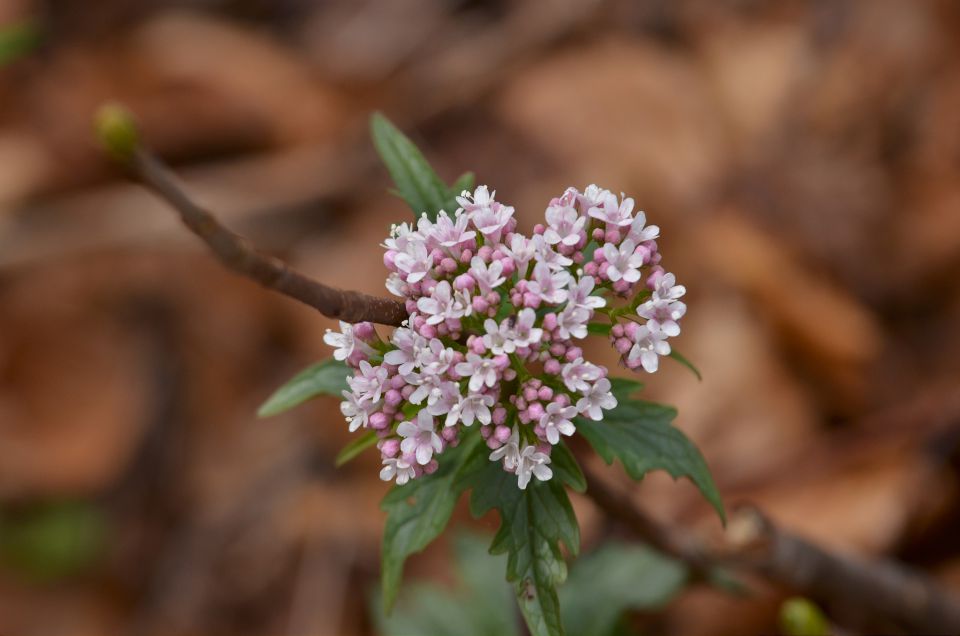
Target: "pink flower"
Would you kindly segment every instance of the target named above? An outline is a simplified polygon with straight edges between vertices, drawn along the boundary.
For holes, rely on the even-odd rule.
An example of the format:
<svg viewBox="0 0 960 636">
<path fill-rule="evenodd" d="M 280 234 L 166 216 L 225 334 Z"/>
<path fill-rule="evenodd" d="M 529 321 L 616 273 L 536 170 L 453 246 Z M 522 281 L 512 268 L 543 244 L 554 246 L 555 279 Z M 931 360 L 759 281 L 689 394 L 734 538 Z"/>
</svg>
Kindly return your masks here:
<svg viewBox="0 0 960 636">
<path fill-rule="evenodd" d="M 658 371 L 659 357 L 669 355 L 672 347 L 666 342 L 666 335 L 659 331 L 655 332 L 645 326 L 641 326 L 636 330 L 635 343 L 628 354 L 627 359 L 628 365 L 638 366 L 638 362 L 649 374 Z"/>
<path fill-rule="evenodd" d="M 596 381 L 576 404 L 577 411 L 595 421 L 599 421 L 603 419 L 602 411 L 615 408 L 618 404 L 617 400 L 611 391 L 611 381 L 604 376 Z"/>
<path fill-rule="evenodd" d="M 491 388 L 496 384 L 499 376 L 497 366 L 494 359 L 484 358 L 474 353 L 470 352 L 466 354 L 466 361 L 457 364 L 455 370 L 460 376 L 465 378 L 469 377 L 469 389 L 473 392 L 479 392 L 484 386 Z"/>
<path fill-rule="evenodd" d="M 573 361 L 563 366 L 561 372 L 561 376 L 565 385 L 569 390 L 583 392 L 589 391 L 591 387 L 591 383 L 599 379 L 603 373 L 601 369 L 595 365 L 585 361 L 582 357 L 578 357 Z"/>
<path fill-rule="evenodd" d="M 635 243 L 631 240 L 627 239 L 618 247 L 611 243 L 606 243 L 603 247 L 603 254 L 607 262 L 606 273 L 610 280 L 615 282 L 621 279 L 633 284 L 641 279 L 639 269 L 643 263 L 643 256 L 635 253 Z"/>
<path fill-rule="evenodd" d="M 631 225 L 633 220 L 632 213 L 634 202 L 632 198 L 624 198 L 622 202 L 618 204 L 616 196 L 608 192 L 599 203 L 589 208 L 588 215 L 601 221 L 608 224 L 620 227 Z"/>
<path fill-rule="evenodd" d="M 561 434 L 565 436 L 570 436 L 576 431 L 575 427 L 571 420 L 577 415 L 577 409 L 572 406 L 563 406 L 556 402 L 552 402 L 546 406 L 546 411 L 540 419 L 539 423 L 543 430 L 548 442 L 553 445 L 559 443 Z"/>
<path fill-rule="evenodd" d="M 553 475 L 552 471 L 548 465 L 551 461 L 549 456 L 542 452 L 539 452 L 533 445 L 527 445 L 519 454 L 517 461 L 516 473 L 518 477 L 518 486 L 521 490 L 525 490 L 531 479 L 531 475 L 536 477 L 541 481 L 546 481 L 551 479 Z"/>
<path fill-rule="evenodd" d="M 401 422 L 397 428 L 397 434 L 403 438 L 401 445 L 401 451 L 406 454 L 414 454 L 418 464 L 424 465 L 430 462 L 434 452 L 439 453 L 443 450 L 443 444 L 441 439 L 434 429 L 434 418 L 425 410 L 421 410 L 418 414 L 416 424 L 408 421 Z"/>
<path fill-rule="evenodd" d="M 380 479 L 384 481 L 390 481 L 395 478 L 398 486 L 402 486 L 410 480 L 415 478 L 416 473 L 412 465 L 407 462 L 403 457 L 384 457 L 383 462 L 384 466 L 380 472 Z"/>
<path fill-rule="evenodd" d="M 544 263 L 540 262 L 535 266 L 532 279 L 527 286 L 529 291 L 548 303 L 557 304 L 564 302 L 567 298 L 566 286 L 570 279 L 570 273 L 564 270 L 554 271 Z"/>
<path fill-rule="evenodd" d="M 573 206 L 560 204 L 548 207 L 545 214 L 547 226 L 543 236 L 546 243 L 552 245 L 561 244 L 573 247 L 579 243 L 582 237 L 587 218 L 581 216 Z"/>
</svg>

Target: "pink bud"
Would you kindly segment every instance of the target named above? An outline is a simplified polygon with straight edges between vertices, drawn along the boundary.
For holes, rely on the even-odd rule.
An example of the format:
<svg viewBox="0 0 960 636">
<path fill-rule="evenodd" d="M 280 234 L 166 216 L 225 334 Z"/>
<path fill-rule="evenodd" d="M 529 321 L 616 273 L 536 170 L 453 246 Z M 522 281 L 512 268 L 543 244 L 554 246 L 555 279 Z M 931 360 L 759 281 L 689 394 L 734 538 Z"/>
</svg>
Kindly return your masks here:
<svg viewBox="0 0 960 636">
<path fill-rule="evenodd" d="M 493 250 L 488 245 L 484 245 L 478 250 L 477 254 L 485 263 L 489 263 L 491 258 L 492 252 Z"/>
<path fill-rule="evenodd" d="M 618 338 L 623 336 L 624 332 L 623 326 L 619 322 L 612 327 L 611 331 L 611 335 Z"/>
<path fill-rule="evenodd" d="M 528 415 L 532 421 L 538 421 L 544 414 L 544 410 L 543 405 L 539 402 L 535 402 L 530 404 L 527 410 Z"/>
<path fill-rule="evenodd" d="M 387 458 L 392 458 L 396 456 L 400 448 L 400 440 L 393 438 L 382 441 L 381 451 L 382 455 Z"/>
<path fill-rule="evenodd" d="M 535 225 L 533 230 L 535 235 L 536 234 L 540 235 L 544 234 L 545 230 L 545 226 L 543 224 L 539 223 Z"/>
<path fill-rule="evenodd" d="M 439 466 L 437 459 L 431 459 L 431 461 L 423 467 L 424 474 L 430 474 L 435 473 Z"/>
<path fill-rule="evenodd" d="M 400 391 L 396 389 L 391 389 L 386 392 L 384 397 L 386 405 L 393 407 L 395 407 L 401 403 L 403 399 Z"/>
<path fill-rule="evenodd" d="M 387 427 L 391 419 L 385 414 L 379 411 L 370 415 L 369 422 L 370 427 L 374 429 L 383 429 Z"/>
<path fill-rule="evenodd" d="M 530 292 L 526 292 L 523 296 L 523 302 L 526 307 L 537 309 L 541 302 L 540 297 Z"/>
<path fill-rule="evenodd" d="M 544 329 L 548 331 L 553 331 L 557 326 L 557 318 L 556 314 L 551 312 L 546 314 L 543 319 L 542 324 Z"/>
<path fill-rule="evenodd" d="M 617 352 L 622 355 L 626 355 L 632 347 L 633 344 L 628 338 L 622 337 L 615 340 L 614 346 Z"/>
<path fill-rule="evenodd" d="M 451 426 L 449 427 L 444 427 L 441 432 L 441 436 L 445 441 L 449 442 L 453 440 L 457 437 L 457 431 L 456 427 Z"/>
<path fill-rule="evenodd" d="M 509 427 L 500 425 L 495 428 L 494 436 L 499 442 L 504 443 L 508 441 L 512 433 Z"/>
<path fill-rule="evenodd" d="M 474 296 L 471 301 L 473 309 L 478 313 L 485 313 L 489 307 L 487 300 L 481 296 Z"/>
<path fill-rule="evenodd" d="M 561 370 L 561 366 L 560 362 L 553 358 L 551 358 L 544 363 L 544 370 L 547 374 L 554 375 L 558 375 Z"/>
<path fill-rule="evenodd" d="M 572 346 L 567 349 L 565 356 L 566 360 L 572 362 L 578 358 L 582 357 L 583 353 L 582 349 L 576 346 Z"/>
<path fill-rule="evenodd" d="M 466 249 L 461 252 L 460 259 L 461 263 L 468 265 L 472 259 L 473 253 L 470 249 Z"/>
<path fill-rule="evenodd" d="M 542 386 L 538 392 L 538 398 L 543 401 L 550 401 L 553 397 L 554 394 L 552 389 L 547 386 Z"/>
<path fill-rule="evenodd" d="M 457 262 L 451 257 L 447 256 L 442 259 L 440 265 L 443 270 L 448 273 L 454 272 L 457 268 Z"/>
<path fill-rule="evenodd" d="M 606 232 L 604 237 L 606 242 L 610 243 L 619 244 L 621 240 L 620 232 L 616 229 L 608 229 Z"/>
<path fill-rule="evenodd" d="M 536 388 L 527 385 L 524 389 L 522 394 L 525 400 L 530 402 L 534 401 L 538 399 L 538 394 Z"/>
<path fill-rule="evenodd" d="M 492 414 L 492 420 L 494 424 L 500 425 L 504 423 L 506 419 L 507 410 L 503 407 L 496 407 Z"/>
<path fill-rule="evenodd" d="M 592 236 L 593 240 L 599 242 L 603 241 L 604 235 L 604 230 L 600 228 L 593 229 Z"/>
<path fill-rule="evenodd" d="M 594 261 L 590 261 L 584 265 L 584 274 L 591 276 L 596 276 L 598 271 L 598 266 Z"/>
<path fill-rule="evenodd" d="M 549 350 L 552 355 L 556 357 L 562 357 L 566 352 L 566 347 L 564 343 L 560 342 L 556 342 L 550 345 Z"/>
<path fill-rule="evenodd" d="M 476 283 L 473 277 L 467 272 L 456 277 L 453 285 L 454 289 L 461 291 L 464 290 L 469 290 L 473 289 Z"/>
<path fill-rule="evenodd" d="M 437 337 L 437 330 L 434 325 L 430 325 L 425 323 L 418 331 L 424 338 L 431 339 Z"/>
<path fill-rule="evenodd" d="M 376 332 L 373 324 L 369 322 L 361 322 L 354 325 L 354 335 L 364 341 L 368 341 L 376 335 Z"/>
</svg>

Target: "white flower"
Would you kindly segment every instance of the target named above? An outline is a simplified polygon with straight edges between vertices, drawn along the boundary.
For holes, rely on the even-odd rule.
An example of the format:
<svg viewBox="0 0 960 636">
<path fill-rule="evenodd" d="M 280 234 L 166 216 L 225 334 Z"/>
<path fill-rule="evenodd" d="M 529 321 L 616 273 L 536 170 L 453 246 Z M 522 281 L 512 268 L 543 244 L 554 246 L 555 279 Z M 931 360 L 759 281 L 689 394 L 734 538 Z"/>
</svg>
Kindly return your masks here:
<svg viewBox="0 0 960 636">
<path fill-rule="evenodd" d="M 476 281 L 482 294 L 487 294 L 495 288 L 501 285 L 505 280 L 503 274 L 503 264 L 498 260 L 492 261 L 489 265 L 485 263 L 483 259 L 478 256 L 474 256 L 471 261 L 471 266 L 468 272 L 472 278 Z"/>
<path fill-rule="evenodd" d="M 636 342 L 629 352 L 627 358 L 628 364 L 634 364 L 638 361 L 649 374 L 657 371 L 659 356 L 670 355 L 671 347 L 666 341 L 667 336 L 659 331 L 654 332 L 645 326 L 640 326 L 636 333 Z"/>
<path fill-rule="evenodd" d="M 359 365 L 360 374 L 351 377 L 347 377 L 347 381 L 351 389 L 358 397 L 358 401 L 363 402 L 369 402 L 373 403 L 379 401 L 388 374 L 387 369 L 381 366 L 374 366 L 365 361 L 361 361 Z"/>
<path fill-rule="evenodd" d="M 507 442 L 503 444 L 500 448 L 494 450 L 489 456 L 489 461 L 500 461 L 502 458 L 504 467 L 507 471 L 515 473 L 520 459 L 520 452 L 519 445 L 520 441 L 518 428 L 514 427 L 511 435 Z"/>
<path fill-rule="evenodd" d="M 626 238 L 632 240 L 638 245 L 648 241 L 653 240 L 659 237 L 659 227 L 655 225 L 645 227 L 646 217 L 644 211 L 639 211 L 631 224 L 631 226 Z"/>
<path fill-rule="evenodd" d="M 632 213 L 634 202 L 632 198 L 624 197 L 622 203 L 618 203 L 616 196 L 611 193 L 607 192 L 599 203 L 589 208 L 588 215 L 608 224 L 620 227 L 631 225 L 633 220 Z"/>
<path fill-rule="evenodd" d="M 605 377 L 597 380 L 577 403 L 576 407 L 579 413 L 585 415 L 594 421 L 599 421 L 603 419 L 603 415 L 602 410 L 607 410 L 615 408 L 618 403 L 611 391 L 611 383 L 609 379 Z"/>
<path fill-rule="evenodd" d="M 401 457 L 394 458 L 383 458 L 384 467 L 380 470 L 380 479 L 384 481 L 392 481 L 395 477 L 397 485 L 401 486 L 407 483 L 409 480 L 414 479 L 416 474 L 413 466 Z"/>
<path fill-rule="evenodd" d="M 637 314 L 648 320 L 647 327 L 654 332 L 662 332 L 665 336 L 674 337 L 680 334 L 679 319 L 686 313 L 686 305 L 678 300 L 685 294 L 685 287 L 681 285 L 676 285 L 675 276 L 671 273 L 667 273 L 657 279 L 651 298 L 637 307 Z"/>
<path fill-rule="evenodd" d="M 402 252 L 398 252 L 394 258 L 394 263 L 401 275 L 407 283 L 415 283 L 424 279 L 431 267 L 432 261 L 429 256 L 425 243 L 421 240 L 415 240 L 408 243 Z"/>
<path fill-rule="evenodd" d="M 591 294 L 596 284 L 594 276 L 583 276 L 578 280 L 571 278 L 568 287 L 568 302 L 575 307 L 591 311 L 606 306 L 606 299 L 600 296 Z"/>
<path fill-rule="evenodd" d="M 584 192 L 577 196 L 581 210 L 588 210 L 593 207 L 600 205 L 605 198 L 612 195 L 609 190 L 603 189 L 594 184 L 590 184 L 585 188 Z"/>
<path fill-rule="evenodd" d="M 572 259 L 561 254 L 550 247 L 542 235 L 534 235 L 530 240 L 534 248 L 535 254 L 534 259 L 540 263 L 546 264 L 552 270 L 561 270 L 573 264 Z"/>
<path fill-rule="evenodd" d="M 552 245 L 561 244 L 569 246 L 574 246 L 580 241 L 587 219 L 579 215 L 576 209 L 570 205 L 561 204 L 547 207 L 545 214 L 547 225 L 543 235 L 546 243 Z"/>
<path fill-rule="evenodd" d="M 544 453 L 537 451 L 536 447 L 531 445 L 525 447 L 520 453 L 517 462 L 516 474 L 518 475 L 518 486 L 521 490 L 525 490 L 531 478 L 531 474 L 541 481 L 546 481 L 552 478 L 553 474 L 548 465 L 551 461 L 549 456 Z"/>
<path fill-rule="evenodd" d="M 582 356 L 577 359 L 564 365 L 561 370 L 561 376 L 567 388 L 572 391 L 578 391 L 582 393 L 589 391 L 591 387 L 591 383 L 599 379 L 602 374 L 602 370 L 597 366 L 584 360 Z"/>
<path fill-rule="evenodd" d="M 342 394 L 345 400 L 340 403 L 340 409 L 346 420 L 349 424 L 349 431 L 354 432 L 362 427 L 367 427 L 370 415 L 377 407 L 376 403 L 367 401 L 362 402 L 358 400 L 357 395 L 350 391 L 343 390 Z"/>
<path fill-rule="evenodd" d="M 603 247 L 603 254 L 607 262 L 606 273 L 610 280 L 615 282 L 622 279 L 630 283 L 635 283 L 641 278 L 639 269 L 643 263 L 643 255 L 634 253 L 636 246 L 632 240 L 627 239 L 618 247 L 611 243 L 606 243 Z"/>
<path fill-rule="evenodd" d="M 435 416 L 448 415 L 448 423 L 449 421 L 449 414 L 457 407 L 461 400 L 460 388 L 457 382 L 448 381 L 440 384 L 438 393 L 435 399 L 432 403 L 428 403 L 426 409 L 431 415 Z"/>
<path fill-rule="evenodd" d="M 356 348 L 368 354 L 373 353 L 373 349 L 364 342 L 355 337 L 352 324 L 340 321 L 341 332 L 340 333 L 327 329 L 323 339 L 326 344 L 335 348 L 333 355 L 334 358 L 341 361 L 346 360 Z"/>
<path fill-rule="evenodd" d="M 559 334 L 561 338 L 566 339 L 573 337 L 581 339 L 586 337 L 588 334 L 587 324 L 591 315 L 590 311 L 571 305 L 567 305 L 564 310 L 557 315 L 557 325 L 559 329 Z"/>
<path fill-rule="evenodd" d="M 406 421 L 400 423 L 397 428 L 397 432 L 403 439 L 400 446 L 402 452 L 406 454 L 414 454 L 419 465 L 427 465 L 432 458 L 434 452 L 440 453 L 443 448 L 441 437 L 434 431 L 434 418 L 425 410 L 421 410 L 418 414 L 416 424 Z"/>
<path fill-rule="evenodd" d="M 492 419 L 491 408 L 495 403 L 494 397 L 490 395 L 480 394 L 473 394 L 466 397 L 461 397 L 459 403 L 454 405 L 450 410 L 445 421 L 445 426 L 453 426 L 459 421 L 468 427 L 472 425 L 475 420 L 479 421 L 482 425 L 489 425 Z"/>
<path fill-rule="evenodd" d="M 398 224 L 391 225 L 390 237 L 385 240 L 382 246 L 390 250 L 401 252 L 405 250 L 407 245 L 412 241 L 417 241 L 422 240 L 422 237 L 412 229 L 411 225 L 407 223 Z"/>
<path fill-rule="evenodd" d="M 423 373 L 429 375 L 440 375 L 446 372 L 452 363 L 455 356 L 455 351 L 445 346 L 441 340 L 437 338 L 432 338 L 426 347 L 422 347 L 418 350 L 417 363 Z"/>
<path fill-rule="evenodd" d="M 484 321 L 483 325 L 486 333 L 482 338 L 484 346 L 494 354 L 499 355 L 505 353 L 513 353 L 515 350 L 515 346 L 508 321 L 506 320 L 499 324 L 494 320 L 489 318 Z"/>
<path fill-rule="evenodd" d="M 428 345 L 427 340 L 409 328 L 399 327 L 392 333 L 391 342 L 397 348 L 387 352 L 384 356 L 384 363 L 398 367 L 397 373 L 404 378 L 411 373 L 420 356 L 420 350 Z"/>
<path fill-rule="evenodd" d="M 509 333 L 509 337 L 515 348 L 528 347 L 534 346 L 541 341 L 543 334 L 543 329 L 534 327 L 537 317 L 535 311 L 531 308 L 525 308 L 519 312 L 514 323 L 512 328 Z"/>
<path fill-rule="evenodd" d="M 406 283 L 403 277 L 398 272 L 391 272 L 386 279 L 385 286 L 390 293 L 396 296 L 402 297 L 406 296 L 404 289 Z"/>
<path fill-rule="evenodd" d="M 429 244 L 433 243 L 449 249 L 457 246 L 475 237 L 477 232 L 468 229 L 469 219 L 466 214 L 459 212 L 455 213 L 453 220 L 446 212 L 441 210 L 437 216 L 436 223 L 431 226 L 429 233 L 421 229 Z"/>
<path fill-rule="evenodd" d="M 468 352 L 466 356 L 466 361 L 458 363 L 455 367 L 456 373 L 465 378 L 469 377 L 469 388 L 471 392 L 479 392 L 483 386 L 492 387 L 496 384 L 498 377 L 498 373 L 496 365 L 492 359 L 484 358 L 472 352 Z"/>
<path fill-rule="evenodd" d="M 511 242 L 509 248 L 505 246 L 501 246 L 500 250 L 512 258 L 516 266 L 517 272 L 519 272 L 522 279 L 527 264 L 534 259 L 536 252 L 536 245 L 533 241 L 518 233 L 514 233 L 511 237 Z"/>
<path fill-rule="evenodd" d="M 407 382 L 416 386 L 416 390 L 412 393 L 408 399 L 409 403 L 420 405 L 426 398 L 429 405 L 433 405 L 444 395 L 444 387 L 447 382 L 442 375 L 428 373 L 412 374 Z"/>
<path fill-rule="evenodd" d="M 476 229 L 486 238 L 495 243 L 499 242 L 503 229 L 512 218 L 514 211 L 513 207 L 500 204 L 493 199 L 495 193 L 489 193 L 487 186 L 482 185 L 477 187 L 472 196 L 466 190 L 456 200 L 469 215 L 470 220 Z"/>
<path fill-rule="evenodd" d="M 426 320 L 427 324 L 436 325 L 448 319 L 462 318 L 471 312 L 469 298 L 459 293 L 454 293 L 449 282 L 444 280 L 437 283 L 429 296 L 420 297 L 417 301 L 417 308 L 425 315 L 429 316 Z"/>
<path fill-rule="evenodd" d="M 566 287 L 571 275 L 566 270 L 552 271 L 547 264 L 540 262 L 534 268 L 532 280 L 529 281 L 527 287 L 530 292 L 538 296 L 545 302 L 552 304 L 558 304 L 566 301 L 568 293 Z"/>
<path fill-rule="evenodd" d="M 562 406 L 556 402 L 552 402 L 547 405 L 545 413 L 541 416 L 539 424 L 543 427 L 548 442 L 553 445 L 559 443 L 560 435 L 570 436 L 576 431 L 575 427 L 571 420 L 577 415 L 577 409 L 573 406 Z"/>
<path fill-rule="evenodd" d="M 495 201 L 493 199 L 495 192 L 491 195 L 486 185 L 480 185 L 475 190 L 473 194 L 465 190 L 461 192 L 461 195 L 456 198 L 458 204 L 468 213 L 488 206 Z"/>
</svg>

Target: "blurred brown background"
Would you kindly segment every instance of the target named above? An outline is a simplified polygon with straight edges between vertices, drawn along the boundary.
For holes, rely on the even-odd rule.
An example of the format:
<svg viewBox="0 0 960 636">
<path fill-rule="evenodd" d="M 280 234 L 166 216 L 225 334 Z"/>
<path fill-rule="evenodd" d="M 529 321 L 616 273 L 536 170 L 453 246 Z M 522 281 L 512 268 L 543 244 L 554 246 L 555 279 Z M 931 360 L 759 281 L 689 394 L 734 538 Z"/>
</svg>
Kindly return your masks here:
<svg viewBox="0 0 960 636">
<path fill-rule="evenodd" d="M 757 502 L 779 523 L 833 548 L 898 558 L 960 588 L 960 2 L 943 1 L 583 0 L 315 0 L 48 1 L 0 0 L 0 25 L 33 25 L 38 41 L 0 68 L 0 632 L 13 635 L 154 634 L 372 634 L 366 598 L 377 577 L 382 485 L 372 455 L 334 471 L 331 457 L 350 438 L 333 399 L 318 401 L 270 421 L 257 421 L 254 410 L 289 374 L 328 354 L 321 337 L 331 321 L 223 271 L 161 203 L 124 179 L 100 154 L 90 134 L 92 113 L 103 100 L 119 99 L 137 113 L 148 141 L 228 225 L 325 282 L 384 295 L 380 243 L 391 223 L 410 214 L 392 195 L 365 133 L 368 114 L 381 109 L 414 138 L 448 181 L 468 168 L 517 208 L 522 225 L 533 226 L 550 196 L 593 182 L 630 194 L 662 230 L 665 263 L 689 288 L 689 313 L 677 347 L 702 369 L 702 384 L 674 363 L 648 381 L 648 396 L 679 406 L 679 425 L 701 445 L 727 501 Z M 634 618 L 651 632 L 669 634 L 770 633 L 783 591 L 765 587 L 742 599 L 698 586 L 659 614 Z M 719 525 L 691 486 L 657 474 L 634 489 L 638 501 L 657 517 L 716 533 Z M 449 577 L 444 541 L 409 566 L 410 576 Z M 586 499 L 575 499 L 588 548 L 611 528 Z M 603 344 L 593 354 L 614 364 Z"/>
</svg>

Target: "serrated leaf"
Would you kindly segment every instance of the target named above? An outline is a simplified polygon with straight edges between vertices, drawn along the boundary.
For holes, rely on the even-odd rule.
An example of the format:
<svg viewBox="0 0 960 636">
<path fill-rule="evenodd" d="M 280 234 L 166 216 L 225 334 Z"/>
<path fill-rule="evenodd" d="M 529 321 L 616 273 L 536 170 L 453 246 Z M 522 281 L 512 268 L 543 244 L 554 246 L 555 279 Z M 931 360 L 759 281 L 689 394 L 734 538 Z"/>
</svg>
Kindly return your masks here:
<svg viewBox="0 0 960 636">
<path fill-rule="evenodd" d="M 663 469 L 675 478 L 686 477 L 692 481 L 725 522 L 725 514 L 722 501 L 703 456 L 694 444 L 678 429 L 671 424 L 677 413 L 673 408 L 645 401 L 622 399 L 618 396 L 619 406 L 605 414 L 604 420 L 596 422 L 582 418 L 577 419 L 577 429 L 609 465 L 616 458 L 620 460 L 628 474 L 635 480 L 641 480 L 650 470 Z"/>
<path fill-rule="evenodd" d="M 342 397 L 341 391 L 348 389 L 346 379 L 350 373 L 350 368 L 344 363 L 333 359 L 329 359 L 322 362 L 315 364 L 300 372 L 268 398 L 258 411 L 258 417 L 267 417 L 279 414 L 301 404 L 306 401 L 321 395 L 331 395 L 337 397 Z"/>
<path fill-rule="evenodd" d="M 586 479 L 577 461 L 565 444 L 563 442 L 553 447 L 551 453 L 551 467 L 554 473 L 554 477 L 567 485 L 575 491 L 581 493 L 585 492 L 587 488 Z"/>
<path fill-rule="evenodd" d="M 395 184 L 400 195 L 412 209 L 416 218 L 425 212 L 431 220 L 435 220 L 440 210 L 448 206 L 451 198 L 451 192 L 435 172 L 414 143 L 380 113 L 375 113 L 371 118 L 371 134 L 378 153 L 386 166 Z"/>
<path fill-rule="evenodd" d="M 353 459 L 367 449 L 377 444 L 378 438 L 374 431 L 370 431 L 365 434 L 352 441 L 341 449 L 338 453 L 335 459 L 335 466 L 340 467 Z"/>
<path fill-rule="evenodd" d="M 532 636 L 562 636 L 564 632 L 561 619 L 557 587 L 566 579 L 567 569 L 560 544 L 564 544 L 573 555 L 579 550 L 579 528 L 571 505 L 562 484 L 556 478 L 545 482 L 532 480 L 525 491 L 518 489 L 516 475 L 505 472 L 500 464 L 488 462 L 476 478 L 471 499 L 471 513 L 478 517 L 493 509 L 498 509 L 501 519 L 501 525 L 492 543 L 491 554 L 508 554 L 507 578 L 513 585 L 521 611 Z"/>
<path fill-rule="evenodd" d="M 619 618 L 627 609 L 644 610 L 660 608 L 673 598 L 682 588 L 687 578 L 686 568 L 680 563 L 644 546 L 615 542 L 606 544 L 593 553 L 580 558 L 572 569 L 569 579 L 559 592 L 565 629 L 572 634 L 603 636 L 612 633 Z"/>
<path fill-rule="evenodd" d="M 507 558 L 490 556 L 488 549 L 489 537 L 470 534 L 459 534 L 455 540 L 456 568 L 460 585 L 454 591 L 447 585 L 442 586 L 423 582 L 407 582 L 399 596 L 396 607 L 389 618 L 383 615 L 379 598 L 372 608 L 378 634 L 388 636 L 520 636 L 518 617 L 512 610 L 512 591 L 503 576 Z"/>
<path fill-rule="evenodd" d="M 466 436 L 459 446 L 446 450 L 439 458 L 439 468 L 435 473 L 417 478 L 402 486 L 395 486 L 382 501 L 381 509 L 388 513 L 381 548 L 381 572 L 384 607 L 388 613 L 395 600 L 401 582 L 404 563 L 407 557 L 421 551 L 443 531 L 448 522 L 461 493 L 467 488 L 469 474 L 482 464 L 473 460 L 475 455 L 479 455 L 486 459 L 480 436 L 476 434 Z"/>
<path fill-rule="evenodd" d="M 703 381 L 702 375 L 696 366 L 684 356 L 675 350 L 672 350 L 668 357 L 670 357 L 689 369 L 699 381 Z"/>
</svg>

